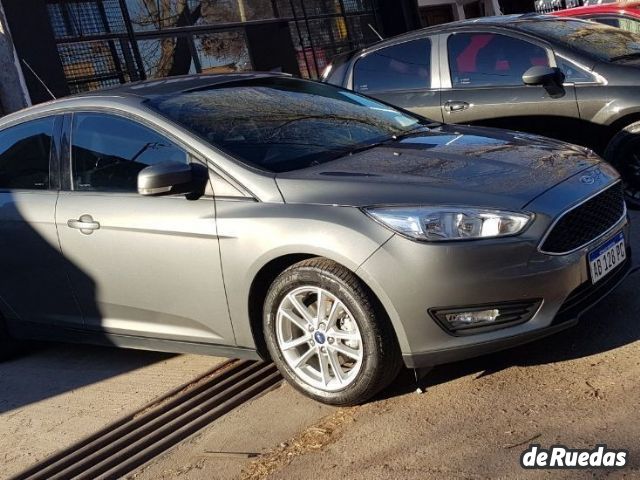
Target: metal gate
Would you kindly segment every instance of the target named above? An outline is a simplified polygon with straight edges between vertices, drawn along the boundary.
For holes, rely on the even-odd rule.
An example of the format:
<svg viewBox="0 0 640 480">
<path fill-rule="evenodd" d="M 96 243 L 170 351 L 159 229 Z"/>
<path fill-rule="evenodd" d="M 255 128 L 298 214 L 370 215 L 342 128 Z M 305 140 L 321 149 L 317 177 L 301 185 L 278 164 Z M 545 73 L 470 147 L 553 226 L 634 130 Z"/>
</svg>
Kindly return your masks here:
<svg viewBox="0 0 640 480">
<path fill-rule="evenodd" d="M 45 0 L 58 52 L 70 92 L 75 93 L 143 79 L 190 73 L 249 70 L 265 62 L 258 61 L 247 37 L 247 29 L 260 25 L 288 24 L 291 40 L 289 48 L 293 45 L 299 74 L 316 79 L 333 56 L 341 52 L 361 47 L 378 40 L 373 29 L 380 30 L 377 15 L 377 0 Z"/>
<path fill-rule="evenodd" d="M 89 0 L 81 1 L 47 0 L 47 8 L 57 47 L 69 88 L 72 93 L 96 89 L 145 78 L 138 47 L 133 38 L 133 34 L 124 1 L 118 0 Z"/>
</svg>

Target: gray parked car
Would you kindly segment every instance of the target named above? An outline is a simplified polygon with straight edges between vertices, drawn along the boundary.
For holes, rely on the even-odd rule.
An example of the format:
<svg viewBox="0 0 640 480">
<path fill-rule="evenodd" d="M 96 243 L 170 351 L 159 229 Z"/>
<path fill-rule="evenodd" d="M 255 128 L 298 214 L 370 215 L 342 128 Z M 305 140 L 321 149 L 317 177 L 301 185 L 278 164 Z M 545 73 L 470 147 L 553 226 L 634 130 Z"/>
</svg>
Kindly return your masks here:
<svg viewBox="0 0 640 480">
<path fill-rule="evenodd" d="M 629 206 L 640 207 L 640 54 L 640 34 L 578 19 L 528 14 L 485 18 L 450 23 L 408 33 L 338 57 L 325 72 L 323 81 L 347 87 L 437 121 L 507 128 L 551 137 L 589 147 L 613 164 L 622 173 Z"/>
<path fill-rule="evenodd" d="M 622 281 L 629 267 L 627 216 L 619 177 L 614 169 L 586 149 L 538 137 L 491 129 L 436 125 L 356 93 L 325 84 L 267 73 L 175 78 L 136 84 L 39 105 L 0 120 L 0 308 L 3 318 L 1 349 L 6 353 L 15 339 L 65 340 L 169 351 L 273 359 L 286 379 L 309 396 L 334 405 L 365 401 L 393 380 L 403 363 L 409 367 L 434 365 L 517 345 L 575 325 L 580 314 Z"/>
</svg>

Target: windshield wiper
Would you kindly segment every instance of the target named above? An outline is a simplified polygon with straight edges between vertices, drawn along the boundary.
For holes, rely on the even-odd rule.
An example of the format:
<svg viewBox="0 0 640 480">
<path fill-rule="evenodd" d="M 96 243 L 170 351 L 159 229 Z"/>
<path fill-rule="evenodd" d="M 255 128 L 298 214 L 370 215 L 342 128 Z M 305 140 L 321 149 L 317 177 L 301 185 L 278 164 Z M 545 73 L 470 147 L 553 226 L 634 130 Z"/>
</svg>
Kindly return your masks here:
<svg viewBox="0 0 640 480">
<path fill-rule="evenodd" d="M 384 146 L 396 141 L 395 137 L 389 137 L 382 140 L 377 141 L 373 142 L 354 146 L 344 147 L 337 149 L 333 150 L 333 154 L 326 157 L 319 163 L 323 163 L 359 153 L 368 150 L 381 146 Z"/>
<path fill-rule="evenodd" d="M 384 146 L 397 140 L 393 137 L 388 138 L 383 140 L 370 143 L 358 146 L 353 147 L 348 149 L 348 154 L 353 154 L 358 153 L 375 148 L 380 146 Z"/>
<path fill-rule="evenodd" d="M 351 155 L 382 146 L 386 146 L 399 141 L 405 138 L 427 132 L 430 130 L 430 126 L 422 124 L 417 127 L 403 133 L 390 136 L 381 140 L 346 148 L 343 154 L 341 151 L 340 155 Z"/>
<path fill-rule="evenodd" d="M 612 63 L 613 62 L 621 60 L 627 60 L 636 58 L 640 57 L 640 52 L 634 52 L 632 53 L 625 54 L 623 55 L 615 56 L 609 59 Z"/>
<path fill-rule="evenodd" d="M 392 139 L 397 141 L 406 138 L 428 132 L 431 130 L 431 127 L 427 125 L 422 124 L 417 127 L 403 133 L 396 135 L 392 135 Z"/>
<path fill-rule="evenodd" d="M 350 147 L 344 147 L 333 152 L 336 154 L 330 157 L 324 161 L 334 160 L 345 156 L 352 155 L 381 146 L 386 146 L 399 141 L 405 138 L 427 132 L 434 126 L 433 122 L 428 124 L 421 124 L 418 126 L 400 134 L 393 135 L 374 142 L 362 144 Z"/>
</svg>

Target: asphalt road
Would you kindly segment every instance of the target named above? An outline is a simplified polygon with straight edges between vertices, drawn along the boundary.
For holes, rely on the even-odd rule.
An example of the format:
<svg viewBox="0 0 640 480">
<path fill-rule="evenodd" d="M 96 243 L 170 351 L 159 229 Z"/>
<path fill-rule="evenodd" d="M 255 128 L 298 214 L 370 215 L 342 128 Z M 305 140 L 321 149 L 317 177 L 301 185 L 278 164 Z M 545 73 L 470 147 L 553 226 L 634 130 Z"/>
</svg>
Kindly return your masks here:
<svg viewBox="0 0 640 480">
<path fill-rule="evenodd" d="M 581 478 L 585 476 L 640 479 L 640 271 L 583 318 L 579 326 L 543 340 L 511 350 L 434 369 L 423 379 L 424 394 L 415 393 L 415 384 L 408 372 L 372 403 L 349 409 L 335 409 L 317 404 L 284 386 L 238 409 L 133 475 L 137 479 L 309 478 L 321 472 L 323 479 L 416 478 Z M 155 398 L 167 390 L 211 368 L 219 359 L 81 346 L 52 344 L 0 366 L 0 477 L 9 476 Z M 606 472 L 564 471 L 523 471 L 519 465 L 519 457 L 529 443 L 560 444 L 576 448 L 605 443 L 612 448 L 628 448 L 630 463 L 624 470 Z M 640 252 L 640 215 L 634 213 L 631 241 L 636 252 Z"/>
</svg>

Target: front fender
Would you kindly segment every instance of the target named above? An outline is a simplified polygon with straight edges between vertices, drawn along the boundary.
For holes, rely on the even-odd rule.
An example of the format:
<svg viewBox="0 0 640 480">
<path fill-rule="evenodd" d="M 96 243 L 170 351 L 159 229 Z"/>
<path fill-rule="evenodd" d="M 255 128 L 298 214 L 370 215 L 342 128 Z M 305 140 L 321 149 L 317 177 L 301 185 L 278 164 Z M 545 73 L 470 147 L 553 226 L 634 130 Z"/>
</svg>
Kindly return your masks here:
<svg viewBox="0 0 640 480">
<path fill-rule="evenodd" d="M 249 293 L 253 281 L 263 267 L 276 259 L 287 255 L 298 254 L 327 257 L 356 273 L 359 266 L 394 234 L 370 219 L 357 208 L 323 205 L 278 204 L 247 201 L 234 201 L 216 200 L 218 234 L 223 274 L 228 304 L 237 344 L 242 347 L 255 348 L 249 317 Z"/>
</svg>

